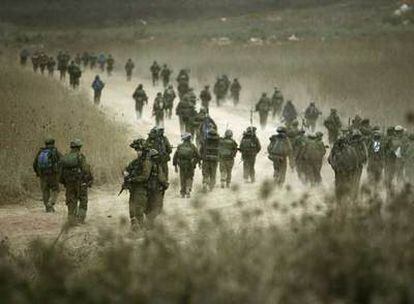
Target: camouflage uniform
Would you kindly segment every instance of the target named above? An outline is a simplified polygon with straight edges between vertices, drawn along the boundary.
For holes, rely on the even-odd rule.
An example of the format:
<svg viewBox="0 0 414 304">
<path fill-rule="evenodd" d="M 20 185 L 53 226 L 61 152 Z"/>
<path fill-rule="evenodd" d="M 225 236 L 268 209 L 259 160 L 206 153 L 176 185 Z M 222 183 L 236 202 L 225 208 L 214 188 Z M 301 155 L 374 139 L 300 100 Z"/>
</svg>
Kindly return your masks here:
<svg viewBox="0 0 414 304">
<path fill-rule="evenodd" d="M 280 116 L 280 112 L 281 113 L 284 101 L 284 98 L 282 94 L 278 88 L 276 87 L 271 99 L 272 115 L 274 119 L 276 116 L 276 115 Z"/>
<path fill-rule="evenodd" d="M 96 75 L 96 76 L 91 86 L 93 88 L 94 92 L 94 103 L 95 105 L 99 105 L 100 103 L 102 91 L 105 86 L 105 84 L 100 80 L 99 75 Z"/>
<path fill-rule="evenodd" d="M 214 86 L 214 93 L 216 97 L 216 102 L 217 106 L 220 106 L 221 103 L 226 97 L 227 92 L 228 88 L 226 80 L 223 78 L 219 77 L 219 79 L 218 77 Z"/>
<path fill-rule="evenodd" d="M 161 72 L 160 72 L 163 83 L 164 88 L 165 88 L 169 85 L 170 79 L 170 78 L 172 71 L 164 64 L 162 69 Z"/>
<path fill-rule="evenodd" d="M 177 88 L 180 101 L 183 97 L 188 91 L 190 87 L 189 81 L 189 77 L 188 72 L 184 70 L 180 70 L 176 80 L 177 80 Z"/>
<path fill-rule="evenodd" d="M 79 140 L 73 140 L 70 146 L 71 148 L 71 152 L 62 157 L 61 166 L 62 170 L 60 182 L 66 187 L 66 202 L 68 209 L 68 221 L 71 223 L 76 223 L 76 221 L 82 223 L 85 221 L 88 204 L 88 188 L 92 186 L 93 178 L 90 167 L 86 160 L 86 157 L 79 151 L 82 145 Z"/>
<path fill-rule="evenodd" d="M 342 124 L 340 119 L 337 113 L 336 109 L 331 109 L 331 112 L 328 118 L 324 121 L 324 125 L 327 129 L 328 131 L 328 139 L 330 144 L 332 145 L 337 139 L 340 134 L 340 131 L 342 127 Z"/>
<path fill-rule="evenodd" d="M 377 185 L 381 180 L 385 162 L 385 144 L 384 140 L 379 132 L 373 134 L 373 136 L 370 140 L 368 146 L 368 161 L 367 170 L 368 178 L 369 182 L 373 185 Z"/>
<path fill-rule="evenodd" d="M 49 59 L 47 63 L 48 76 L 53 77 L 54 72 L 56 64 L 56 62 L 53 57 L 49 57 Z"/>
<path fill-rule="evenodd" d="M 142 113 L 144 105 L 144 104 L 148 104 L 148 98 L 145 91 L 144 90 L 142 84 L 140 84 L 134 92 L 132 96 L 133 97 L 135 101 L 135 105 L 136 115 L 138 120 L 142 117 Z"/>
<path fill-rule="evenodd" d="M 286 134 L 286 128 L 280 126 L 277 131 L 278 133 L 277 135 L 273 135 L 270 139 L 270 143 L 267 149 L 269 155 L 269 159 L 273 162 L 274 172 L 274 177 L 276 184 L 280 186 L 284 184 L 286 176 L 287 166 L 287 160 L 289 159 L 290 166 L 293 168 L 293 152 L 291 144 L 289 139 Z"/>
<path fill-rule="evenodd" d="M 304 146 L 300 149 L 298 158 L 303 165 L 303 172 L 305 177 L 305 181 L 313 185 L 320 184 L 322 180 L 321 175 L 321 169 L 324 156 L 326 152 L 325 146 L 322 140 L 315 134 L 311 134 L 305 142 Z"/>
<path fill-rule="evenodd" d="M 209 108 L 210 100 L 211 102 L 212 98 L 211 94 L 209 90 L 209 86 L 205 86 L 205 87 L 200 93 L 200 98 L 202 107 L 206 109 L 208 113 Z"/>
<path fill-rule="evenodd" d="M 313 102 L 312 101 L 306 110 L 305 109 L 305 114 L 306 124 L 309 129 L 313 132 L 314 132 L 316 127 L 316 123 L 320 115 L 322 114 L 317 108 Z"/>
<path fill-rule="evenodd" d="M 39 65 L 42 76 L 43 75 L 48 63 L 49 59 L 49 58 L 45 53 L 41 53 L 39 57 Z"/>
<path fill-rule="evenodd" d="M 238 146 L 236 142 L 232 138 L 233 135 L 231 130 L 226 130 L 225 137 L 220 139 L 219 144 L 219 158 L 221 178 L 221 188 L 229 187 L 231 182 L 232 176 L 232 171 L 234 164 L 234 159 L 236 155 L 238 150 Z"/>
<path fill-rule="evenodd" d="M 127 188 L 130 192 L 129 203 L 129 211 L 132 229 L 136 229 L 143 226 L 144 214 L 147 210 L 148 204 L 148 183 L 151 173 L 152 165 L 145 146 L 145 141 L 142 139 L 137 139 L 130 146 L 137 151 L 138 155 L 136 159 L 131 162 L 126 168 L 123 188 Z"/>
<path fill-rule="evenodd" d="M 177 171 L 179 167 L 181 191 L 180 192 L 182 197 L 189 197 L 192 189 L 193 180 L 195 167 L 199 163 L 201 158 L 199 153 L 195 145 L 191 143 L 191 133 L 187 133 L 182 136 L 184 142 L 178 146 L 173 158 L 173 164 Z"/>
<path fill-rule="evenodd" d="M 112 74 L 112 72 L 114 68 L 115 61 L 113 57 L 111 56 L 113 55 L 108 55 L 107 61 L 107 65 L 106 68 L 108 76 L 111 76 Z"/>
<path fill-rule="evenodd" d="M 297 119 L 297 111 L 295 107 L 292 102 L 293 101 L 288 100 L 284 106 L 282 115 L 283 119 L 287 126 Z"/>
<path fill-rule="evenodd" d="M 39 67 L 40 54 L 37 52 L 35 52 L 31 57 L 32 67 L 33 65 L 33 71 L 36 73 Z"/>
<path fill-rule="evenodd" d="M 164 134 L 164 128 L 154 127 L 150 132 L 148 137 L 146 141 L 146 147 L 156 150 L 159 154 L 158 158 L 160 159 L 161 165 L 164 173 L 167 179 L 168 179 L 169 172 L 168 167 L 168 163 L 171 158 L 170 156 L 172 152 L 172 147 L 168 139 Z"/>
<path fill-rule="evenodd" d="M 163 95 L 165 106 L 165 113 L 168 119 L 171 119 L 172 117 L 172 112 L 174 105 L 174 101 L 176 97 L 176 94 L 171 84 L 167 89 L 166 88 Z"/>
<path fill-rule="evenodd" d="M 180 128 L 181 132 L 191 132 L 192 128 L 191 123 L 192 123 L 192 119 L 197 113 L 195 109 L 195 104 L 190 100 L 186 98 L 184 98 L 178 102 L 176 109 L 176 115 L 179 116 Z"/>
<path fill-rule="evenodd" d="M 255 133 L 255 127 L 249 127 L 243 134 L 242 139 L 240 143 L 239 150 L 241 153 L 243 164 L 243 177 L 246 183 L 250 179 L 251 182 L 255 182 L 255 163 L 257 154 L 260 152 L 261 148 L 260 142 Z"/>
<path fill-rule="evenodd" d="M 57 201 L 59 190 L 59 163 L 62 156 L 56 148 L 55 148 L 53 139 L 47 139 L 45 142 L 45 147 L 40 149 L 35 158 L 33 164 L 33 168 L 36 174 L 40 179 L 40 186 L 42 194 L 42 198 L 47 212 L 54 212 L 54 206 Z"/>
<path fill-rule="evenodd" d="M 90 57 L 89 53 L 85 51 L 82 55 L 82 57 L 81 57 L 84 68 L 86 68 L 87 67 L 89 63 Z"/>
<path fill-rule="evenodd" d="M 403 172 L 404 166 L 403 151 L 406 144 L 406 140 L 404 136 L 404 129 L 400 126 L 396 126 L 391 134 L 387 137 L 387 141 L 385 147 L 385 182 L 387 190 L 392 194 L 393 188 L 393 184 L 396 179 L 399 183 L 403 181 Z"/>
<path fill-rule="evenodd" d="M 230 87 L 231 96 L 233 100 L 234 105 L 236 106 L 239 102 L 241 87 L 241 86 L 237 78 L 235 78 L 232 83 Z"/>
<path fill-rule="evenodd" d="M 218 164 L 218 154 L 219 142 L 220 138 L 218 135 L 216 130 L 212 128 L 212 129 L 208 130 L 206 138 L 203 141 L 200 148 L 200 153 L 202 161 L 203 188 L 205 190 L 209 189 L 211 190 L 215 187 L 216 181 L 216 176 Z"/>
<path fill-rule="evenodd" d="M 270 98 L 267 97 L 266 93 L 263 93 L 262 96 L 256 105 L 255 109 L 258 113 L 259 111 L 260 124 L 263 130 L 266 127 L 269 113 L 271 109 L 271 102 Z"/>
<path fill-rule="evenodd" d="M 152 77 L 152 81 L 154 86 L 158 84 L 160 71 L 161 69 L 157 62 L 155 60 L 150 68 L 151 73 Z"/>
<path fill-rule="evenodd" d="M 130 59 L 129 58 L 126 64 L 125 63 L 125 68 L 127 79 L 127 81 L 131 81 L 133 71 L 135 67 L 135 66 L 134 62 Z"/>
<path fill-rule="evenodd" d="M 30 55 L 30 51 L 26 49 L 22 49 L 20 52 L 19 57 L 20 55 L 20 63 L 23 67 L 24 66 L 27 64 L 27 59 L 28 59 Z"/>
<path fill-rule="evenodd" d="M 158 126 L 163 126 L 164 124 L 164 115 L 165 107 L 164 100 L 161 93 L 157 93 L 157 96 L 154 101 L 153 106 L 152 113 L 155 118 L 155 124 L 158 128 Z"/>
<path fill-rule="evenodd" d="M 354 197 L 358 196 L 361 179 L 362 174 L 364 165 L 367 163 L 368 157 L 368 151 L 361 133 L 359 130 L 354 130 L 352 133 L 349 143 L 351 147 L 355 150 L 357 156 L 358 164 L 354 177 Z"/>
<path fill-rule="evenodd" d="M 147 219 L 152 223 L 157 216 L 161 213 L 163 206 L 164 195 L 169 186 L 167 177 L 164 171 L 161 157 L 157 150 L 149 150 L 149 155 L 151 162 L 151 167 L 150 174 L 148 180 L 148 184 L 147 188 L 148 194 L 148 201 L 145 212 Z"/>
<path fill-rule="evenodd" d="M 72 61 L 68 68 L 68 72 L 70 77 L 70 84 L 74 89 L 78 87 L 80 83 L 80 80 L 82 73 L 78 65 L 75 64 L 74 61 Z"/>
<path fill-rule="evenodd" d="M 58 64 L 57 69 L 59 70 L 60 74 L 60 80 L 64 80 L 66 77 L 66 75 L 68 68 L 70 57 L 71 56 L 67 53 L 59 52 L 58 56 L 57 57 Z"/>
</svg>

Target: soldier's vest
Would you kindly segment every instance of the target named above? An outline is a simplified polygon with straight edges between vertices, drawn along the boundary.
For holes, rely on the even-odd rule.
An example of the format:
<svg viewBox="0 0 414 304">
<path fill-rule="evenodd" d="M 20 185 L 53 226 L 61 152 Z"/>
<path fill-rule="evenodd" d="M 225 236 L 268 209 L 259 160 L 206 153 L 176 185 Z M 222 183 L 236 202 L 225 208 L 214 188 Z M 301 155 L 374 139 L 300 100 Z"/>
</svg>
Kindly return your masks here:
<svg viewBox="0 0 414 304">
<path fill-rule="evenodd" d="M 64 155 L 61 160 L 62 176 L 63 180 L 67 183 L 68 182 L 75 182 L 80 180 L 82 175 L 82 172 L 80 156 L 78 153 L 69 153 L 65 155 Z"/>
<path fill-rule="evenodd" d="M 219 143 L 220 137 L 216 135 L 207 135 L 207 136 L 204 142 L 203 153 L 203 159 L 209 161 L 218 161 L 219 149 Z"/>
<path fill-rule="evenodd" d="M 228 138 L 224 138 L 220 140 L 219 149 L 219 155 L 220 159 L 226 160 L 235 158 L 234 157 L 234 151 L 235 145 L 233 140 Z"/>
<path fill-rule="evenodd" d="M 270 151 L 270 158 L 272 159 L 285 158 L 289 155 L 290 151 L 289 146 L 289 140 L 288 138 L 276 137 L 273 141 Z"/>
<path fill-rule="evenodd" d="M 305 145 L 304 148 L 303 155 L 303 159 L 311 163 L 316 163 L 320 162 L 324 155 L 324 151 L 321 148 L 319 143 L 314 140 L 308 140 Z"/>
<path fill-rule="evenodd" d="M 353 148 L 347 145 L 346 145 L 342 147 L 334 146 L 332 151 L 331 164 L 334 170 L 338 172 L 346 172 L 350 173 L 356 170 L 358 166 L 358 157 L 356 153 Z"/>
<path fill-rule="evenodd" d="M 193 159 L 194 155 L 194 153 L 193 148 L 191 144 L 182 144 L 177 147 L 177 156 L 180 161 L 190 161 Z"/>
<path fill-rule="evenodd" d="M 388 148 L 387 155 L 390 157 L 388 158 L 397 159 L 402 159 L 403 140 L 404 139 L 400 138 L 395 137 L 391 139 L 390 138 L 390 143 Z"/>
<path fill-rule="evenodd" d="M 258 148 L 256 138 L 252 136 L 244 136 L 241 141 L 240 145 L 240 149 L 241 153 L 249 155 L 255 155 L 257 152 Z"/>
</svg>

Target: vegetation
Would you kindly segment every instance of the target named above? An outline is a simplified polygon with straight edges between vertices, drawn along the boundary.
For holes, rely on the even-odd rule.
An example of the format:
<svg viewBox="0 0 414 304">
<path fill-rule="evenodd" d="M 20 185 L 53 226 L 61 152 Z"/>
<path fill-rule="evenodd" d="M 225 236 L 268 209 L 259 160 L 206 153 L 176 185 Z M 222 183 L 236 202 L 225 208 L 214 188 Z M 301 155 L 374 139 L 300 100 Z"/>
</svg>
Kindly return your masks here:
<svg viewBox="0 0 414 304">
<path fill-rule="evenodd" d="M 1 136 L 0 165 L 2 169 L 0 173 L 0 200 L 2 204 L 16 202 L 28 195 L 32 194 L 34 190 L 38 191 L 37 182 L 32 169 L 33 159 L 37 151 L 43 144 L 45 138 L 51 136 L 55 138 L 58 148 L 63 152 L 68 151 L 69 142 L 74 138 L 80 138 L 84 143 L 84 150 L 93 169 L 97 184 L 117 180 L 128 156 L 126 132 L 123 127 L 106 118 L 104 114 L 94 107 L 86 97 L 66 89 L 56 81 L 28 72 L 13 65 L 2 64 L 0 70 L 0 93 L 1 97 L 0 102 L 0 132 Z"/>
<path fill-rule="evenodd" d="M 350 303 L 357 304 L 380 303 L 413 303 L 412 279 L 414 274 L 414 254 L 412 246 L 414 239 L 414 226 L 413 191 L 408 187 L 385 204 L 375 195 L 367 195 L 367 200 L 361 200 L 346 208 L 338 208 L 329 202 L 327 213 L 315 213 L 315 206 L 310 205 L 305 198 L 289 206 L 260 200 L 254 209 L 240 208 L 238 224 L 228 218 L 227 212 L 211 211 L 193 225 L 181 218 L 175 219 L 169 227 L 161 222 L 153 229 L 130 237 L 111 231 L 102 232 L 98 243 L 73 248 L 58 240 L 52 242 L 34 241 L 24 254 L 12 253 L 9 242 L 3 241 L 0 251 L 0 291 L 3 301 L 7 303 L 250 303 Z M 281 225 L 276 225 L 275 213 L 288 220 Z"/>
</svg>

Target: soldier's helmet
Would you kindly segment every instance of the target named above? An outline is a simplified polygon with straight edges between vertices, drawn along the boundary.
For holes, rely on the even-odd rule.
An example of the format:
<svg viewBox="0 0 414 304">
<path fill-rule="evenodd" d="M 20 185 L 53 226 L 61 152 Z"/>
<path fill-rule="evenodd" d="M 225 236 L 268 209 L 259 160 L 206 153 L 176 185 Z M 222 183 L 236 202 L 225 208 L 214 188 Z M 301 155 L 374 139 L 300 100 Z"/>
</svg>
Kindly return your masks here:
<svg viewBox="0 0 414 304">
<path fill-rule="evenodd" d="M 137 151 L 140 150 L 145 150 L 146 146 L 145 140 L 141 138 L 134 140 L 130 145 L 130 147 Z"/>
<path fill-rule="evenodd" d="M 337 113 L 337 109 L 333 108 L 331 108 L 331 113 Z"/>
<path fill-rule="evenodd" d="M 205 88 L 207 89 L 211 86 L 208 85 L 206 85 Z"/>
<path fill-rule="evenodd" d="M 262 93 L 262 96 L 265 97 L 267 96 L 267 93 L 263 92 L 265 93 Z"/>
<path fill-rule="evenodd" d="M 158 91 L 157 96 L 162 96 L 162 94 L 163 93 L 159 92 Z"/>
<path fill-rule="evenodd" d="M 277 133 L 282 134 L 286 133 L 287 131 L 286 127 L 282 126 L 279 126 L 276 130 Z"/>
<path fill-rule="evenodd" d="M 381 132 L 378 130 L 374 130 L 373 135 L 374 138 L 377 138 L 381 137 Z"/>
<path fill-rule="evenodd" d="M 394 131 L 399 132 L 403 132 L 404 131 L 404 127 L 400 126 L 402 125 L 398 125 L 394 127 Z"/>
<path fill-rule="evenodd" d="M 80 139 L 75 139 L 71 141 L 70 144 L 70 148 L 78 148 L 82 147 L 82 143 Z"/>
<path fill-rule="evenodd" d="M 55 139 L 51 138 L 46 138 L 45 141 L 45 145 L 54 145 L 55 143 Z"/>
<path fill-rule="evenodd" d="M 315 106 L 315 102 L 310 102 L 310 106 Z"/>
<path fill-rule="evenodd" d="M 151 128 L 148 134 L 150 137 L 155 137 L 157 135 L 158 129 L 157 127 L 152 127 L 154 128 Z"/>
<path fill-rule="evenodd" d="M 140 83 L 138 86 L 138 89 L 142 89 L 143 87 L 142 83 L 141 85 Z"/>
<path fill-rule="evenodd" d="M 174 88 L 173 87 L 171 84 L 167 87 L 170 89 Z"/>
<path fill-rule="evenodd" d="M 159 135 L 163 135 L 164 133 L 164 129 L 165 131 L 164 127 L 159 126 L 159 127 L 156 128 L 157 134 Z"/>
<path fill-rule="evenodd" d="M 296 118 L 295 120 L 293 120 L 291 124 L 293 125 L 291 126 L 299 126 L 299 122 Z"/>
<path fill-rule="evenodd" d="M 187 133 L 183 133 L 181 136 L 181 138 L 184 142 L 186 140 L 191 140 L 192 136 L 191 133 L 185 132 Z"/>
<path fill-rule="evenodd" d="M 232 138 L 233 134 L 232 130 L 229 130 L 229 129 L 225 131 L 225 137 L 228 138 Z"/>
</svg>

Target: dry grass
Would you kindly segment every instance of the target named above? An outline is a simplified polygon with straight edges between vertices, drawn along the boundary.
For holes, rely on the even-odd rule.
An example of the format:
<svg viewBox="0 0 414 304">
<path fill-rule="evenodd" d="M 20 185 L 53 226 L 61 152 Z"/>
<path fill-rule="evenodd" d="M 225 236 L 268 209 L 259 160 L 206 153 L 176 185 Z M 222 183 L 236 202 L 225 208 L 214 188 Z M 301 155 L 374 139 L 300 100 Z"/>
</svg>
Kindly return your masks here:
<svg viewBox="0 0 414 304">
<path fill-rule="evenodd" d="M 106 118 L 104 114 L 95 108 L 87 98 L 64 87 L 56 81 L 32 73 L 13 66 L 7 68 L 3 62 L 0 72 L 0 106 L 1 110 L 0 139 L 0 164 L 2 168 L 0 175 L 0 203 L 13 203 L 32 193 L 37 184 L 32 168 L 32 164 L 35 154 L 42 145 L 45 138 L 51 136 L 55 138 L 59 151 L 68 152 L 70 139 L 79 138 L 84 142 L 84 152 L 92 166 L 97 184 L 117 180 L 128 155 L 126 132 L 125 128 Z"/>
</svg>

